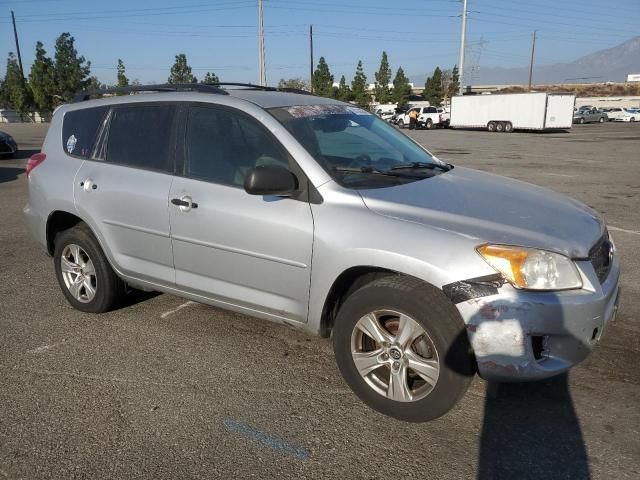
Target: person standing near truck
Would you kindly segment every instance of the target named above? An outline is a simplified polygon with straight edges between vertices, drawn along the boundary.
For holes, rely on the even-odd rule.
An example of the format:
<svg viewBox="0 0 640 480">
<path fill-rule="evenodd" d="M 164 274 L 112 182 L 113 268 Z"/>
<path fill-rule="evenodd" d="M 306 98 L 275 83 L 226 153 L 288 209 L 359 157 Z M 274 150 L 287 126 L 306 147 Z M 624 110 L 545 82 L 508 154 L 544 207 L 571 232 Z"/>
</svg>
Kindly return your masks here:
<svg viewBox="0 0 640 480">
<path fill-rule="evenodd" d="M 409 129 L 411 130 L 416 128 L 418 114 L 416 109 L 412 109 L 409 113 Z"/>
</svg>

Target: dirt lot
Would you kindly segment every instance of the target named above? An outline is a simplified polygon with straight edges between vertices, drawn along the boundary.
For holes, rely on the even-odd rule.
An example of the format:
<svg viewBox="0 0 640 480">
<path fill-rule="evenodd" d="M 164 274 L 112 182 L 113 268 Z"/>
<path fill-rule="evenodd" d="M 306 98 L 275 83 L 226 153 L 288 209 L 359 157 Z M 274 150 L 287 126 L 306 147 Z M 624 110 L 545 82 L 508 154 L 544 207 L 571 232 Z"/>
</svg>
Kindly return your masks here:
<svg viewBox="0 0 640 480">
<path fill-rule="evenodd" d="M 432 149 L 441 159 L 539 184 L 572 195 L 603 213 L 615 238 L 623 269 L 623 294 L 618 318 L 592 356 L 567 376 L 531 384 L 501 385 L 488 396 L 485 383 L 477 378 L 458 407 L 443 418 L 427 424 L 405 424 L 370 411 L 348 389 L 337 372 L 329 340 L 307 337 L 290 329 L 166 295 L 143 295 L 127 307 L 98 317 L 77 312 L 67 304 L 56 283 L 51 260 L 28 238 L 20 216 L 26 200 L 25 158 L 41 144 L 46 125 L 2 125 L 0 129 L 14 134 L 24 152 L 21 159 L 0 160 L 0 341 L 0 478 L 277 478 L 564 479 L 570 478 L 635 479 L 640 477 L 640 205 L 640 125 L 624 124 L 576 126 L 570 133 L 508 134 L 444 130 L 409 132 L 415 138 Z"/>
</svg>

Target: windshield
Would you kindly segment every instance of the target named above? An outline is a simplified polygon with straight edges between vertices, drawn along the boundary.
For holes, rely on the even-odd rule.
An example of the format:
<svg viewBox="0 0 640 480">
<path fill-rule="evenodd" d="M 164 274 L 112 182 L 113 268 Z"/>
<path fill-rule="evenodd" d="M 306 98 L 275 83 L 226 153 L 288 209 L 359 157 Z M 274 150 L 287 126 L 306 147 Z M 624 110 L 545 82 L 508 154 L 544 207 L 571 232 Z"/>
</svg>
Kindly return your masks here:
<svg viewBox="0 0 640 480">
<path fill-rule="evenodd" d="M 450 168 L 447 164 L 442 163 L 405 135 L 370 113 L 354 106 L 342 105 L 303 105 L 273 108 L 269 110 L 330 175 L 341 185 L 351 188 L 377 188 L 411 182 L 442 173 Z"/>
</svg>

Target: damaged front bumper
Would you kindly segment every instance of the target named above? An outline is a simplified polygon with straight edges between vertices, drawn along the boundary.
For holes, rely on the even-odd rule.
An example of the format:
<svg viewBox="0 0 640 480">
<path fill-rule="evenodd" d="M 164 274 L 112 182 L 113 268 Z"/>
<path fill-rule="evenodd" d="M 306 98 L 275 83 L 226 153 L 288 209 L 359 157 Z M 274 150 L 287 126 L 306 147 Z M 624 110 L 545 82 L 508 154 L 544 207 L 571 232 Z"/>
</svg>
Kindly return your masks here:
<svg viewBox="0 0 640 480">
<path fill-rule="evenodd" d="M 560 374 L 585 359 L 602 336 L 608 324 L 614 319 L 619 299 L 619 266 L 615 257 L 608 275 L 601 285 L 594 269 L 589 261 L 576 261 L 583 280 L 583 288 L 579 290 L 548 292 L 517 290 L 509 284 L 492 283 L 490 278 L 466 284 L 449 295 L 456 304 L 465 322 L 469 339 L 475 354 L 480 376 L 490 381 L 524 381 L 541 379 Z"/>
</svg>

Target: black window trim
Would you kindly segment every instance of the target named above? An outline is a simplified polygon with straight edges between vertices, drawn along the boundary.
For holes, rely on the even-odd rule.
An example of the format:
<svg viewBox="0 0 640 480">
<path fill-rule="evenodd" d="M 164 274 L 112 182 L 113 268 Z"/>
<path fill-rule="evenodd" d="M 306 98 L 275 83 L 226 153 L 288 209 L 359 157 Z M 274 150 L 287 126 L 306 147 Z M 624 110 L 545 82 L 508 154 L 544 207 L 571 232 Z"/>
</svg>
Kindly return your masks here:
<svg viewBox="0 0 640 480">
<path fill-rule="evenodd" d="M 298 190 L 288 198 L 313 203 L 322 203 L 322 198 L 297 162 L 295 158 L 276 136 L 261 122 L 256 118 L 240 109 L 232 106 L 213 103 L 192 101 L 194 102 L 182 102 L 180 130 L 176 147 L 176 160 L 179 159 L 180 167 L 176 169 L 176 175 L 192 180 L 225 187 L 244 190 L 244 186 L 218 182 L 195 176 L 189 175 L 188 171 L 187 140 L 190 118 L 190 113 L 193 108 L 208 108 L 230 112 L 246 118 L 256 124 L 288 157 L 289 169 L 296 177 L 298 182 Z"/>
</svg>

